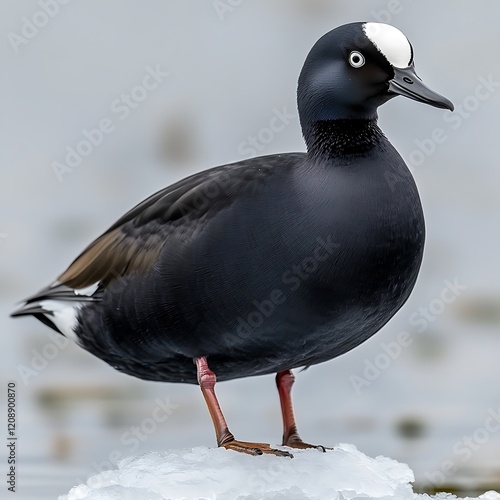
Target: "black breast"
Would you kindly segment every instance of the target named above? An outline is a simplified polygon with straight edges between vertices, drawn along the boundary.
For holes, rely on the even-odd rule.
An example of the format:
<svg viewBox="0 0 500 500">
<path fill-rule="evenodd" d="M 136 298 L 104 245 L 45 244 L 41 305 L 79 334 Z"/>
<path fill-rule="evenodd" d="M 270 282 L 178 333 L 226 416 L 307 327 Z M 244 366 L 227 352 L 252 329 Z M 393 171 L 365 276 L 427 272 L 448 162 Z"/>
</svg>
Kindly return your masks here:
<svg viewBox="0 0 500 500">
<path fill-rule="evenodd" d="M 146 275 L 125 277 L 108 289 L 101 304 L 93 304 L 82 310 L 79 335 L 86 348 L 122 371 L 145 379 L 196 383 L 195 357 L 208 356 L 212 368 L 220 380 L 263 374 L 325 361 L 352 349 L 378 331 L 406 301 L 414 285 L 422 258 L 424 238 L 424 222 L 416 185 L 402 159 L 382 136 L 377 148 L 361 154 L 353 161 L 340 158 L 319 159 L 298 155 L 271 175 L 259 187 L 240 196 L 203 226 L 195 238 L 186 241 L 181 237 L 164 248 L 156 265 Z"/>
</svg>

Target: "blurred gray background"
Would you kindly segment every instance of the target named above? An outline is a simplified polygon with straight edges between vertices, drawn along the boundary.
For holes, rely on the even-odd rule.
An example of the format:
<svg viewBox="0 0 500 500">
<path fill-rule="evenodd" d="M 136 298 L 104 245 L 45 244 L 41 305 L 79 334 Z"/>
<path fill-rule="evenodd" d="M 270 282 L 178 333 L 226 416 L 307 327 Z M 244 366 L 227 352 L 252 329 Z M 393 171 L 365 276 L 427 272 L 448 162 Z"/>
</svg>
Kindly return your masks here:
<svg viewBox="0 0 500 500">
<path fill-rule="evenodd" d="M 98 471 L 115 466 L 118 458 L 151 450 L 215 445 L 212 425 L 198 387 L 139 381 L 117 372 L 71 343 L 64 345 L 37 321 L 8 319 L 15 302 L 52 281 L 87 244 L 142 198 L 190 173 L 253 155 L 304 149 L 295 108 L 296 80 L 306 55 L 318 37 L 341 23 L 364 20 L 388 22 L 403 30 L 414 46 L 417 71 L 428 85 L 450 98 L 458 108 L 454 115 L 400 97 L 380 109 L 381 127 L 411 166 L 420 190 L 427 221 L 426 253 L 419 281 L 408 303 L 380 333 L 347 355 L 299 374 L 294 390 L 297 418 L 304 440 L 330 445 L 348 441 L 370 456 L 384 455 L 406 462 L 414 469 L 418 488 L 475 493 L 500 486 L 500 270 L 498 117 L 500 98 L 499 31 L 500 3 L 494 0 L 468 1 L 393 0 L 353 2 L 326 0 L 221 1 L 151 0 L 23 1 L 3 0 L 0 19 L 2 75 L 0 85 L 2 107 L 0 163 L 2 175 L 0 222 L 0 307 L 2 380 L 17 380 L 19 437 L 18 498 L 53 498 Z M 279 443 L 281 431 L 280 410 L 272 376 L 221 383 L 217 390 L 232 431 L 241 439 Z M 105 118 L 112 129 L 75 167 L 57 175 L 54 162 L 65 163 L 67 147 L 74 148 Z M 167 73 L 153 90 L 135 89 L 151 70 Z M 276 113 L 293 114 L 272 137 L 265 131 Z M 137 99 L 126 105 L 123 94 L 132 93 Z M 257 146 L 249 148 L 249 137 L 257 137 Z M 406 345 L 395 345 L 408 331 Z"/>
</svg>

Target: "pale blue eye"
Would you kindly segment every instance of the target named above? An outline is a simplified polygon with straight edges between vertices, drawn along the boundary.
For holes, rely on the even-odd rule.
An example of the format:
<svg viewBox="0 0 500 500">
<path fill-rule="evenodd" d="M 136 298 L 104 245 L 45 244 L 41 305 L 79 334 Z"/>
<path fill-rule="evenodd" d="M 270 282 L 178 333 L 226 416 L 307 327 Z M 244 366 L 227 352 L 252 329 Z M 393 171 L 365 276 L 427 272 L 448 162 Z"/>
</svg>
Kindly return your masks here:
<svg viewBox="0 0 500 500">
<path fill-rule="evenodd" d="M 355 68 L 359 68 L 363 66 L 365 63 L 365 59 L 363 55 L 360 52 L 356 51 L 352 51 L 349 56 L 349 62 L 351 66 Z"/>
</svg>

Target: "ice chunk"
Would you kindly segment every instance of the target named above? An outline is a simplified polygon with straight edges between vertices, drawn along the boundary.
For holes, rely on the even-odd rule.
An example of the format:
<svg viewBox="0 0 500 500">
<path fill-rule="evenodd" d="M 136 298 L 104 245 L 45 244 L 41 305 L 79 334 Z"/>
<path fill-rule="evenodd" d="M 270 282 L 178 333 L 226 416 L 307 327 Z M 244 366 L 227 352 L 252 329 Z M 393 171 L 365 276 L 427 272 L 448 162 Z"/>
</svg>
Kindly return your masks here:
<svg viewBox="0 0 500 500">
<path fill-rule="evenodd" d="M 296 500 L 313 499 L 317 500 L 392 499 L 428 499 L 432 497 L 414 494 L 411 483 L 414 479 L 413 473 L 407 465 L 385 457 L 370 458 L 359 451 L 353 445 L 341 444 L 325 453 L 315 449 L 305 450 L 293 450 L 294 459 L 265 455 L 256 457 L 220 449 L 198 448 L 157 453 L 150 453 L 120 460 L 117 470 L 103 472 L 91 477 L 86 484 L 73 487 L 67 496 L 61 496 L 58 500 L 148 500 L 179 499 L 256 500 L 269 499 Z M 489 492 L 479 497 L 483 500 L 500 500 L 500 493 Z M 432 498 L 438 500 L 451 500 L 456 497 L 442 494 Z"/>
</svg>

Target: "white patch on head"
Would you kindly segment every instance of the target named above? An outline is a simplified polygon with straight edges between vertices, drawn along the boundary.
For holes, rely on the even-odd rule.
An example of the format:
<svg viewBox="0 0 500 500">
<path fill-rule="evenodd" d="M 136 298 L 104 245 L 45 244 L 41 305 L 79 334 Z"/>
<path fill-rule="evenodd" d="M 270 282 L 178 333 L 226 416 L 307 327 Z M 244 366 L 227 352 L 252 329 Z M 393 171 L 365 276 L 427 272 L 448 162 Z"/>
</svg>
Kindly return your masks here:
<svg viewBox="0 0 500 500">
<path fill-rule="evenodd" d="M 410 43 L 404 34 L 398 29 L 388 24 L 369 22 L 363 25 L 363 29 L 365 34 L 368 38 L 388 61 L 393 66 L 399 68 L 405 68 L 409 66 L 411 59 L 412 52 Z"/>
<path fill-rule="evenodd" d="M 43 300 L 38 304 L 49 313 L 53 313 L 46 315 L 66 337 L 78 343 L 78 338 L 75 332 L 75 328 L 77 325 L 77 317 L 79 310 L 84 304 L 80 302 L 76 302 L 51 300 Z"/>
</svg>

